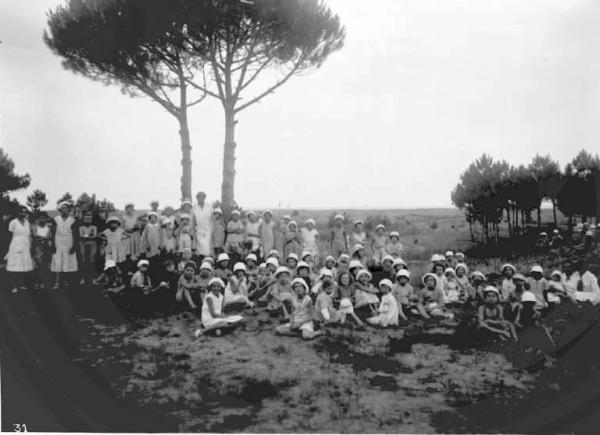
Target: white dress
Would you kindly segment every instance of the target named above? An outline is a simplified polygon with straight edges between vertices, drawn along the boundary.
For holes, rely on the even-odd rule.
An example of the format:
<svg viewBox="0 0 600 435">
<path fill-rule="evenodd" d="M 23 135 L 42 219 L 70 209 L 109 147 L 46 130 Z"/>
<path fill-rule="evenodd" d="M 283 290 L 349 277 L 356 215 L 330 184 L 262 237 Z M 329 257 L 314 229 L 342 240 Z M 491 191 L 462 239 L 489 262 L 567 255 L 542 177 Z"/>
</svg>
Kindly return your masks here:
<svg viewBox="0 0 600 435">
<path fill-rule="evenodd" d="M 212 226 L 212 218 L 213 210 L 211 206 L 205 203 L 203 207 L 196 205 L 193 210 L 195 225 L 195 241 L 197 254 L 205 256 L 210 255 L 210 245 Z"/>
<path fill-rule="evenodd" d="M 217 296 L 210 292 L 206 295 L 203 305 L 202 303 L 201 320 L 204 328 L 209 329 L 215 326 L 214 325 L 224 321 L 230 323 L 235 323 L 243 319 L 243 317 L 239 315 L 233 315 L 221 318 L 215 318 L 211 316 L 210 311 L 208 307 L 208 299 L 212 300 L 213 304 L 213 308 L 216 314 L 221 314 L 222 310 L 223 297 L 222 293 Z"/>
<path fill-rule="evenodd" d="M 224 293 L 224 306 L 236 303 L 242 303 L 249 304 L 249 301 L 247 297 L 247 285 L 245 281 L 238 284 L 238 290 L 235 294 L 232 289 L 231 283 L 228 282 L 225 288 Z M 233 278 L 237 281 L 237 278 Z"/>
<path fill-rule="evenodd" d="M 74 218 L 70 216 L 66 219 L 64 219 L 59 215 L 54 218 L 56 224 L 55 243 L 56 253 L 52 254 L 51 269 L 52 272 L 76 272 L 78 269 L 76 254 L 69 252 L 73 246 L 72 226 L 75 222 Z"/>
<path fill-rule="evenodd" d="M 386 293 L 388 294 L 383 295 L 380 305 L 378 309 L 379 314 L 375 316 L 368 319 L 368 322 L 372 324 L 384 326 L 394 325 L 398 325 L 398 316 L 399 312 L 397 302 L 395 298 L 391 293 Z"/>
<path fill-rule="evenodd" d="M 246 233 L 247 239 L 252 242 L 252 246 L 251 251 L 256 251 L 259 249 L 260 243 L 259 228 L 261 224 L 259 221 L 253 222 L 248 221 L 246 225 Z"/>
<path fill-rule="evenodd" d="M 31 232 L 28 220 L 22 223 L 17 219 L 13 219 L 9 224 L 9 230 L 12 234 L 12 237 L 8 252 L 5 258 L 7 261 L 6 271 L 11 272 L 28 272 L 33 270 L 33 263 L 30 250 L 31 246 Z"/>
<path fill-rule="evenodd" d="M 303 246 L 303 250 L 309 252 L 312 256 L 315 263 L 318 259 L 318 248 L 317 243 L 318 231 L 314 228 L 310 230 L 306 228 L 301 228 L 301 234 Z"/>
</svg>

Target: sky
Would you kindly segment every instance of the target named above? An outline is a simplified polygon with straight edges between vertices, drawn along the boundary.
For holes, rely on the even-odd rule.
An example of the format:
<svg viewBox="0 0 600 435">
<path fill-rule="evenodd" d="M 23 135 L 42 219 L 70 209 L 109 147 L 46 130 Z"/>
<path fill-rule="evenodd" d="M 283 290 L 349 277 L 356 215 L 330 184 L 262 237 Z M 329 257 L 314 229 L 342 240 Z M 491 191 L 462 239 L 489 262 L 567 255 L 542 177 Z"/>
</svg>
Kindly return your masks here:
<svg viewBox="0 0 600 435">
<path fill-rule="evenodd" d="M 347 29 L 345 45 L 316 70 L 294 78 L 276 92 L 238 115 L 235 198 L 245 208 L 283 207 L 302 208 L 402 208 L 451 206 L 450 194 L 464 168 L 484 152 L 513 164 L 528 163 L 536 153 L 549 153 L 564 166 L 581 149 L 600 152 L 600 25 L 600 2 L 592 0 L 375 0 L 326 0 Z M 179 205 L 181 171 L 178 126 L 174 118 L 151 99 L 125 97 L 117 86 L 108 87 L 66 70 L 42 40 L 47 10 L 62 2 L 55 0 L 0 0 L 0 146 L 14 159 L 18 173 L 31 173 L 31 187 L 14 195 L 21 200 L 36 187 L 47 193 L 52 205 L 66 190 L 76 195 L 84 191 L 108 198 L 119 207 L 131 199 L 140 209 L 156 198 L 164 205 Z M 204 190 L 211 201 L 220 197 L 224 127 L 223 109 L 216 100 L 208 99 L 189 110 L 193 166 L 193 191 Z"/>
</svg>

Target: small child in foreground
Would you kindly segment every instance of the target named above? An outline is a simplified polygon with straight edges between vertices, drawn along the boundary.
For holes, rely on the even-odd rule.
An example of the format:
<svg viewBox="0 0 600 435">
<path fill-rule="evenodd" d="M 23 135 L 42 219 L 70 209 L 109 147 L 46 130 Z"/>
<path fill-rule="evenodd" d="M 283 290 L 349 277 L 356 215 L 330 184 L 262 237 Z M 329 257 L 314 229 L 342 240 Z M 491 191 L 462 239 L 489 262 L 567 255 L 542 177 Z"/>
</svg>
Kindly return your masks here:
<svg viewBox="0 0 600 435">
<path fill-rule="evenodd" d="M 354 287 L 351 281 L 351 276 L 349 272 L 341 272 L 338 278 L 338 291 L 340 299 L 339 307 L 340 319 L 341 324 L 345 323 L 348 316 L 361 328 L 364 328 L 363 323 L 354 312 L 353 304 L 354 296 Z"/>
<path fill-rule="evenodd" d="M 413 287 L 409 284 L 410 276 L 410 271 L 403 269 L 396 273 L 396 284 L 391 291 L 396 300 L 399 308 L 399 315 L 402 320 L 408 320 L 404 312 L 408 313 L 411 308 L 414 307 L 415 297 Z"/>
<path fill-rule="evenodd" d="M 500 297 L 499 291 L 493 286 L 487 286 L 483 292 L 484 298 L 484 304 L 478 308 L 478 324 L 479 328 L 500 336 L 502 338 L 513 338 L 516 342 L 517 336 L 514 327 L 510 322 L 504 320 L 503 311 L 499 301 Z"/>
<path fill-rule="evenodd" d="M 424 286 L 419 293 L 418 299 L 417 308 L 422 317 L 429 319 L 433 316 L 444 316 L 444 297 L 443 292 L 437 285 L 437 276 L 432 273 L 428 273 L 423 276 L 422 281 Z"/>
<path fill-rule="evenodd" d="M 104 270 L 97 279 L 93 280 L 93 284 L 103 286 L 108 293 L 118 293 L 122 291 L 125 287 L 120 271 L 115 261 L 110 259 L 105 262 Z"/>
<path fill-rule="evenodd" d="M 191 309 L 196 309 L 197 306 L 193 299 L 192 294 L 199 289 L 200 286 L 195 275 L 196 271 L 196 264 L 190 261 L 185 266 L 183 272 L 180 277 L 178 283 L 178 287 L 176 295 L 176 300 L 180 303 L 184 297 L 188 304 Z"/>
<path fill-rule="evenodd" d="M 378 315 L 368 318 L 367 322 L 372 325 L 383 327 L 394 326 L 398 325 L 398 318 L 400 309 L 395 298 L 391 293 L 392 289 L 392 282 L 388 279 L 382 279 L 379 284 L 379 289 L 383 295 L 378 310 Z M 405 318 L 404 313 L 401 317 Z"/>
<path fill-rule="evenodd" d="M 318 336 L 323 335 L 323 331 L 314 331 L 314 309 L 312 301 L 308 293 L 308 287 L 303 279 L 299 278 L 295 278 L 292 283 L 292 288 L 295 294 L 293 301 L 293 311 L 288 324 L 278 326 L 275 331 L 281 335 L 297 335 L 299 332 L 304 340 L 310 340 Z"/>
<path fill-rule="evenodd" d="M 244 322 L 244 318 L 240 315 L 226 315 L 222 313 L 224 282 L 219 278 L 214 277 L 209 281 L 209 292 L 206 297 L 202 306 L 201 319 L 205 332 L 214 331 L 215 336 L 221 336 L 224 330 L 234 328 Z M 203 332 L 200 328 L 194 333 L 198 338 Z"/>
</svg>

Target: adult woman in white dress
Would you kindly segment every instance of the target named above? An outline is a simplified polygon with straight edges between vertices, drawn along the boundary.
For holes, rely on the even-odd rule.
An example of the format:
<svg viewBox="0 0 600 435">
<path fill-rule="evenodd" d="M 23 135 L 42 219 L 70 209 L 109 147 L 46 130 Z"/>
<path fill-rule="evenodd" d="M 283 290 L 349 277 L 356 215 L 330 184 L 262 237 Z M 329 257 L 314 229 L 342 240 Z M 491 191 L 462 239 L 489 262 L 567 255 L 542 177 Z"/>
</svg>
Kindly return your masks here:
<svg viewBox="0 0 600 435">
<path fill-rule="evenodd" d="M 7 263 L 6 270 L 10 272 L 13 283 L 12 293 L 16 293 L 18 289 L 22 290 L 26 290 L 25 277 L 27 273 L 33 271 L 33 263 L 31 255 L 31 244 L 32 234 L 30 225 L 27 216 L 28 212 L 25 207 L 21 207 L 18 217 L 12 220 L 9 224 L 8 230 L 12 233 L 12 237 L 6 257 Z"/>
<path fill-rule="evenodd" d="M 56 273 L 56 282 L 53 289 L 58 289 L 60 285 L 60 280 L 61 274 L 77 272 L 78 268 L 76 253 L 76 248 L 78 244 L 79 233 L 75 227 L 75 220 L 70 214 L 71 205 L 67 202 L 63 202 L 59 204 L 59 215 L 54 218 L 55 222 L 53 229 L 54 251 L 51 262 L 51 271 Z"/>
<path fill-rule="evenodd" d="M 193 210 L 195 230 L 195 246 L 197 255 L 203 257 L 211 255 L 210 239 L 211 241 L 212 221 L 213 209 L 210 205 L 205 203 L 206 195 L 204 192 L 198 192 L 196 197 L 198 202 Z"/>
</svg>

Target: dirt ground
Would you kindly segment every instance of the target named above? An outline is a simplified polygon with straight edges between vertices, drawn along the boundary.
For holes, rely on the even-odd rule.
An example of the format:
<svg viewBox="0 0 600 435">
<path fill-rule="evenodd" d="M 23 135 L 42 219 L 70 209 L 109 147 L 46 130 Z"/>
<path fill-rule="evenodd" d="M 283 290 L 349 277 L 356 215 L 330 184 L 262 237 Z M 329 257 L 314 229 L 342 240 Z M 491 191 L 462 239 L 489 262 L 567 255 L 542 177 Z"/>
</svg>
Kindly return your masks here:
<svg viewBox="0 0 600 435">
<path fill-rule="evenodd" d="M 29 430 L 139 431 L 150 432 L 164 431 L 361 432 L 471 432 L 524 431 L 518 422 L 526 418 L 529 397 L 551 398 L 585 372 L 580 367 L 570 378 L 557 361 L 547 360 L 533 370 L 521 369 L 495 349 L 465 347 L 450 334 L 451 328 L 439 324 L 406 330 L 367 330 L 331 329 L 328 336 L 307 343 L 295 338 L 274 336 L 273 330 L 278 321 L 261 312 L 249 313 L 247 327 L 220 338 L 203 336 L 197 340 L 193 334 L 199 320 L 191 312 L 151 319 L 124 319 L 111 301 L 92 288 L 78 288 L 61 292 L 2 294 L 2 400 L 3 429 L 12 431 L 12 424 L 27 424 Z"/>
</svg>

